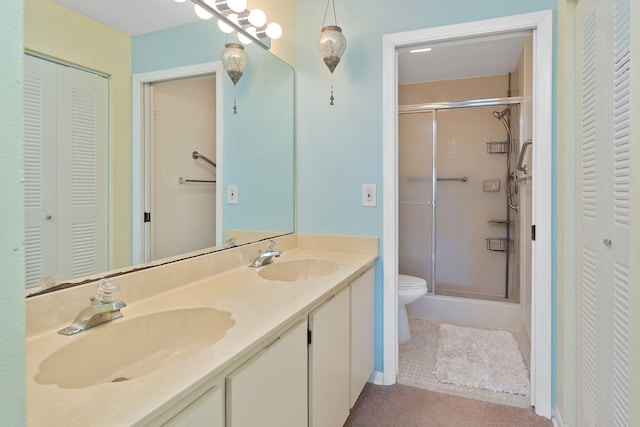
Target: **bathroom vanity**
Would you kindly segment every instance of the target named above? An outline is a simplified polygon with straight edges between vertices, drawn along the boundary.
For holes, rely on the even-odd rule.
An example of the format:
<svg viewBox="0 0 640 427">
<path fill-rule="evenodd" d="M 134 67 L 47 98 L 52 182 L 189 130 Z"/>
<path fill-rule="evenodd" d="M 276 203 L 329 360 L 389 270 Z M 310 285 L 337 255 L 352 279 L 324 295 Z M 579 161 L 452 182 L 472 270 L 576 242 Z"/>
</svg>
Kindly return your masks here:
<svg viewBox="0 0 640 427">
<path fill-rule="evenodd" d="M 275 239 L 283 254 L 272 263 L 255 269 L 248 266 L 266 241 L 118 276 L 114 279 L 122 288 L 117 298 L 126 302 L 122 317 L 69 337 L 55 331 L 71 323 L 96 290 L 93 283 L 27 299 L 26 357 L 28 426 L 82 425 L 267 426 L 341 426 L 373 370 L 375 275 L 373 265 L 377 257 L 377 238 L 313 235 L 296 233 Z"/>
</svg>

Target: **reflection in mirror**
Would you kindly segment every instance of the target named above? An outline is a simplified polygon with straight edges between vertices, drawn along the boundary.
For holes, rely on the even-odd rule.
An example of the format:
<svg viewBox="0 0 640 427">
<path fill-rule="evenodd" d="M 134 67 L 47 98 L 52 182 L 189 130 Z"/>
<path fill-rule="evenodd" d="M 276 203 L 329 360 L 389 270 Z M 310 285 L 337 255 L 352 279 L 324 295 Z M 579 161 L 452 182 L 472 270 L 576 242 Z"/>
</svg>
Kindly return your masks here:
<svg viewBox="0 0 640 427">
<path fill-rule="evenodd" d="M 106 253 L 106 268 L 74 273 L 73 269 L 62 277 L 51 277 L 39 284 L 54 290 L 82 282 L 181 259 L 294 231 L 293 188 L 293 69 L 271 53 L 253 44 L 245 47 L 250 60 L 243 77 L 235 89 L 225 73 L 215 77 L 223 77 L 221 117 L 221 142 L 216 137 L 216 151 L 205 154 L 218 164 L 215 168 L 191 157 L 194 147 L 186 140 L 177 140 L 189 161 L 198 163 L 203 172 L 216 177 L 215 192 L 222 192 L 217 228 L 220 232 L 209 247 L 184 249 L 184 253 L 140 265 L 136 260 L 144 260 L 132 244 L 132 230 L 144 223 L 142 215 L 137 216 L 132 205 L 132 194 L 144 194 L 140 188 L 132 188 L 132 179 L 145 165 L 137 162 L 135 153 L 132 161 L 132 128 L 140 125 L 132 122 L 132 75 L 200 64 L 218 62 L 228 36 L 218 31 L 216 22 L 206 21 L 134 36 L 126 35 L 73 12 L 48 0 L 25 0 L 25 50 L 38 56 L 76 66 L 80 69 L 99 72 L 108 83 L 108 171 Z M 59 268 L 43 269 L 29 283 L 28 294 L 38 294 L 38 278 L 59 273 Z M 227 186 L 237 186 L 237 204 L 227 204 Z M 41 259 L 51 259 L 53 254 L 70 258 L 56 249 L 45 249 Z M 190 222 L 194 214 L 186 209 L 181 213 L 183 222 Z M 234 94 L 238 105 L 238 114 L 232 114 Z M 172 178 L 176 186 L 180 185 L 177 176 Z"/>
</svg>

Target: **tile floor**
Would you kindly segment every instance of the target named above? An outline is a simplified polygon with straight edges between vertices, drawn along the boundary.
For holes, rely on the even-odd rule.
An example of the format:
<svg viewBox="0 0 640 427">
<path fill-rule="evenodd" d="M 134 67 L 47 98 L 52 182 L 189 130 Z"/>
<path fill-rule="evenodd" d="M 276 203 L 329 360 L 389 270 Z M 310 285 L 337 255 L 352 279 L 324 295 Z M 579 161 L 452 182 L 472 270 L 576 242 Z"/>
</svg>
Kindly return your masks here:
<svg viewBox="0 0 640 427">
<path fill-rule="evenodd" d="M 435 366 L 438 341 L 439 322 L 415 317 L 409 317 L 409 321 L 411 333 L 411 339 L 406 343 L 399 345 L 399 373 L 397 379 L 399 383 L 438 392 L 502 404 L 525 408 L 531 408 L 530 397 L 448 384 L 440 383 L 433 372 Z M 530 355 L 529 344 L 525 334 L 521 333 L 513 333 L 522 355 L 525 366 L 529 369 L 530 363 Z"/>
</svg>

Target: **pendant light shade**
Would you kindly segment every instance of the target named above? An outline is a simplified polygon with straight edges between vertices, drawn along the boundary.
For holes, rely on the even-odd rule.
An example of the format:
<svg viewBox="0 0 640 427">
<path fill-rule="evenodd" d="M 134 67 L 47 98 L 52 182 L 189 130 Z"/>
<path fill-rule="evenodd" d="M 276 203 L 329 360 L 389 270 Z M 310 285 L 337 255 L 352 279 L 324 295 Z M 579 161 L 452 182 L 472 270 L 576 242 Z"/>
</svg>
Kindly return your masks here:
<svg viewBox="0 0 640 427">
<path fill-rule="evenodd" d="M 329 105 L 334 105 L 333 86 L 333 73 L 336 67 L 339 63 L 346 48 L 346 39 L 342 31 L 337 22 L 337 17 L 335 9 L 335 0 L 327 0 L 327 5 L 323 21 L 323 25 L 321 31 L 317 44 L 323 60 L 331 74 L 331 93 Z M 333 12 L 335 25 L 325 25 L 330 3 L 333 3 Z"/>
<path fill-rule="evenodd" d="M 224 50 L 222 51 L 221 58 L 223 65 L 234 85 L 235 86 L 242 76 L 245 69 L 248 63 L 248 56 L 241 44 L 237 43 L 227 43 Z M 234 94 L 233 114 L 237 114 L 237 102 Z"/>
<path fill-rule="evenodd" d="M 324 62 L 332 74 L 340 60 L 346 48 L 346 39 L 342 32 L 341 28 L 338 26 L 324 26 L 318 39 L 318 47 Z"/>
<path fill-rule="evenodd" d="M 222 51 L 221 58 L 224 67 L 235 86 L 243 74 L 243 72 L 248 63 L 248 57 L 242 45 L 238 43 L 229 43 L 225 45 L 225 49 Z"/>
</svg>

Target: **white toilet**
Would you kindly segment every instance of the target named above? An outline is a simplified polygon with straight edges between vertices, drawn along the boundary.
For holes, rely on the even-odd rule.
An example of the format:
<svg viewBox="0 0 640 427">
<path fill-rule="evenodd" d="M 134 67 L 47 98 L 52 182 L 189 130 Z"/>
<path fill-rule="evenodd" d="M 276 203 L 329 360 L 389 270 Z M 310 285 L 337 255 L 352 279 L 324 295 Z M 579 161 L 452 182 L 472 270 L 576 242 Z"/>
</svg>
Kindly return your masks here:
<svg viewBox="0 0 640 427">
<path fill-rule="evenodd" d="M 427 293 L 427 282 L 422 278 L 400 274 L 398 277 L 398 281 L 397 285 L 398 289 L 398 342 L 401 343 L 407 342 L 410 338 L 410 332 L 407 313 L 406 309 L 406 305 L 416 300 Z"/>
</svg>

